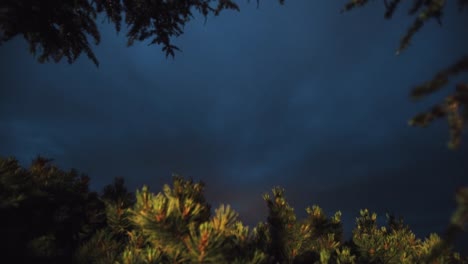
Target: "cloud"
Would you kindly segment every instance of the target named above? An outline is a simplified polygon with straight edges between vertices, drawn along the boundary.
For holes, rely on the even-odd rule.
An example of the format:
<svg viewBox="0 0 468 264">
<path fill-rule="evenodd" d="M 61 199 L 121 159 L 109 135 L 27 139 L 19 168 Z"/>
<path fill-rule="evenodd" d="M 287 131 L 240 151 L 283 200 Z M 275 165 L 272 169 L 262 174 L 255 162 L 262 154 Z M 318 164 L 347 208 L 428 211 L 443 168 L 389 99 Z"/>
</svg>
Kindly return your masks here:
<svg viewBox="0 0 468 264">
<path fill-rule="evenodd" d="M 95 50 L 101 64 L 98 70 L 84 57 L 75 64 L 38 64 L 27 52 L 27 45 L 20 38 L 4 44 L 0 49 L 2 75 L 0 79 L 0 155 L 15 155 L 26 165 L 37 153 L 52 158 L 62 168 L 75 168 L 91 177 L 91 187 L 97 190 L 110 183 L 115 176 L 124 176 L 131 191 L 147 183 L 157 193 L 164 183 L 170 183 L 172 173 L 205 181 L 207 199 L 215 208 L 221 203 L 229 203 L 240 213 L 241 219 L 252 225 L 266 218 L 266 206 L 260 195 L 279 185 L 284 187 L 289 201 L 299 215 L 304 215 L 304 207 L 317 203 L 330 214 L 341 209 L 349 231 L 360 208 L 365 207 L 382 212 L 387 209 L 400 213 L 421 233 L 442 228 L 453 206 L 452 196 L 454 187 L 466 182 L 466 151 L 451 152 L 446 149 L 448 134 L 446 123 L 439 122 L 426 129 L 409 128 L 406 123 L 411 116 L 441 99 L 436 96 L 418 105 L 408 101 L 409 88 L 424 81 L 466 51 L 468 39 L 461 36 L 465 29 L 459 16 L 446 15 L 443 30 L 429 24 L 414 40 L 414 46 L 397 58 L 393 54 L 401 35 L 412 20 L 404 14 L 389 22 L 381 18 L 382 6 L 377 4 L 339 16 L 340 2 L 326 1 L 321 5 L 307 1 L 287 1 L 285 6 L 265 1 L 257 10 L 254 4 L 241 5 L 241 12 L 226 12 L 218 17 L 210 17 L 205 25 L 199 16 L 187 26 L 185 34 L 174 41 L 183 51 L 174 60 L 165 58 L 159 47 L 140 43 L 126 49 L 123 34 L 116 36 L 111 26 L 102 25 L 103 41 Z"/>
</svg>

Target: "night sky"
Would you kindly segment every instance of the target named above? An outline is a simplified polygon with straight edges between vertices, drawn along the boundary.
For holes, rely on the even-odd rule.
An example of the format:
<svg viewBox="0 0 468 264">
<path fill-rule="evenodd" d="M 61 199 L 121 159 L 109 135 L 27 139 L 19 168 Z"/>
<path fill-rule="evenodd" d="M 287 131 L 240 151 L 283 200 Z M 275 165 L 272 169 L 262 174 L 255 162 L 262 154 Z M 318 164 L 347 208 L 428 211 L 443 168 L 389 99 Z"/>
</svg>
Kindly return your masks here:
<svg viewBox="0 0 468 264">
<path fill-rule="evenodd" d="M 208 17 L 207 22 L 199 14 L 186 26 L 185 33 L 173 42 L 183 50 L 167 60 L 160 46 L 148 46 L 149 41 L 126 48 L 125 30 L 117 35 L 112 25 L 105 22 L 101 25 L 102 42 L 94 50 L 100 62 L 99 69 L 83 54 L 72 66 L 66 62 L 41 64 L 29 53 L 27 44 L 21 36 L 0 46 L 0 156 L 14 156 L 26 167 L 38 154 L 52 159 L 62 169 L 75 168 L 91 177 L 91 190 L 99 190 L 118 176 L 123 176 L 132 192 L 146 183 L 154 193 L 159 191 L 164 183 L 171 183 L 173 173 L 206 182 L 206 198 L 215 207 L 222 203 L 231 204 L 246 224 L 253 225 L 266 219 L 267 208 L 261 195 L 277 185 L 285 188 L 287 199 L 300 217 L 305 216 L 305 207 L 318 204 L 329 214 L 342 210 L 345 229 L 348 235 L 361 208 L 378 212 L 383 221 L 386 210 L 401 215 L 419 237 L 444 230 L 455 207 L 454 194 L 456 187 L 468 184 L 468 134 L 458 152 L 447 149 L 448 125 L 444 119 L 426 128 L 408 127 L 407 120 L 438 102 L 467 75 L 453 79 L 445 90 L 418 103 L 411 102 L 408 95 L 411 87 L 421 84 L 468 52 L 467 23 L 466 13 L 457 13 L 455 0 L 450 2 L 441 27 L 432 20 L 415 37 L 410 47 L 399 56 L 395 56 L 399 41 L 414 18 L 407 16 L 408 5 L 403 4 L 391 21 L 383 19 L 384 7 L 380 2 L 343 14 L 338 13 L 346 1 L 325 1 L 294 0 L 282 6 L 275 1 L 261 1 L 259 9 L 254 2 L 239 1 L 241 12 L 225 11 L 218 17 Z"/>
</svg>

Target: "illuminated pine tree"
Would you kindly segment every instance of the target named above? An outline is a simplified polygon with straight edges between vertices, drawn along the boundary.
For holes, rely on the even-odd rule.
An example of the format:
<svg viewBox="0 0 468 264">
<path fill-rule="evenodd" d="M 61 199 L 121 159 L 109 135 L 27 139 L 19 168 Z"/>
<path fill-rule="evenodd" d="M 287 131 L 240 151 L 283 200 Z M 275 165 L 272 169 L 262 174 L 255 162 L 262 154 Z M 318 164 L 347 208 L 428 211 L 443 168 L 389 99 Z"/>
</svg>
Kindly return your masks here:
<svg viewBox="0 0 468 264">
<path fill-rule="evenodd" d="M 166 184 L 161 192 L 154 194 L 145 185 L 133 195 L 127 191 L 122 178 L 116 178 L 114 183 L 105 187 L 100 197 L 88 191 L 89 177 L 81 176 L 74 170 L 67 173 L 50 164 L 50 160 L 38 157 L 28 169 L 22 168 L 14 158 L 0 158 L 0 212 L 3 220 L 0 231 L 3 237 L 2 248 L 6 250 L 2 257 L 11 259 L 19 263 L 124 263 L 128 264 L 151 263 L 201 263 L 272 264 L 333 263 L 344 264 L 373 263 L 468 263 L 468 258 L 454 252 L 451 246 L 459 230 L 465 228 L 468 221 L 466 188 L 457 192 L 458 209 L 453 215 L 448 230 L 441 236 L 433 234 L 423 240 L 417 238 L 405 224 L 391 215 L 387 216 L 387 226 L 377 226 L 377 214 L 361 209 L 351 240 L 344 242 L 340 211 L 328 218 L 320 207 L 315 205 L 306 209 L 307 215 L 305 219 L 297 219 L 293 209 L 287 202 L 283 189 L 279 187 L 273 189 L 273 195 L 265 194 L 264 198 L 269 211 L 267 221 L 258 223 L 252 231 L 237 219 L 238 215 L 229 205 L 221 205 L 211 213 L 210 206 L 204 198 L 204 185 L 174 175 L 172 187 Z"/>
</svg>

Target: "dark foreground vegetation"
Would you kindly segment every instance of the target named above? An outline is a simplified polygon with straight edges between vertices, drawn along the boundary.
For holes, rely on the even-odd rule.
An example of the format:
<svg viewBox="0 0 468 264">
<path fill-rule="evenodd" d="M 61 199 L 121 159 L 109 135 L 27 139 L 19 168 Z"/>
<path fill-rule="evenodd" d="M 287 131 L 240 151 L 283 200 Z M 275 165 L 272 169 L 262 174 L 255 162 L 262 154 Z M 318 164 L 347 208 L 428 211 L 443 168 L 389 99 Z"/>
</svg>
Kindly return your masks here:
<svg viewBox="0 0 468 264">
<path fill-rule="evenodd" d="M 38 157 L 28 169 L 22 168 L 15 158 L 0 158 L 0 213 L 2 220 L 0 228 L 2 255 L 1 263 L 468 263 L 468 258 L 452 251 L 452 245 L 455 235 L 466 225 L 468 192 L 465 188 L 457 192 L 458 209 L 454 214 L 446 233 L 441 236 L 433 234 L 422 240 L 417 238 L 401 220 L 388 214 L 386 226 L 377 226 L 377 215 L 366 210 L 361 210 L 350 240 L 344 242 L 340 211 L 328 218 L 319 206 L 308 207 L 306 219 L 297 220 L 293 210 L 285 200 L 284 191 L 280 188 L 274 188 L 272 193 L 263 196 L 269 211 L 267 220 L 250 229 L 237 220 L 237 214 L 228 206 L 222 205 L 213 211 L 203 196 L 204 185 L 174 175 L 172 187 L 165 185 L 161 193 L 151 193 L 146 185 L 134 195 L 126 189 L 122 178 L 117 178 L 100 193 L 89 191 L 89 178 L 74 171 L 65 172 L 50 164 L 50 160 Z"/>
</svg>

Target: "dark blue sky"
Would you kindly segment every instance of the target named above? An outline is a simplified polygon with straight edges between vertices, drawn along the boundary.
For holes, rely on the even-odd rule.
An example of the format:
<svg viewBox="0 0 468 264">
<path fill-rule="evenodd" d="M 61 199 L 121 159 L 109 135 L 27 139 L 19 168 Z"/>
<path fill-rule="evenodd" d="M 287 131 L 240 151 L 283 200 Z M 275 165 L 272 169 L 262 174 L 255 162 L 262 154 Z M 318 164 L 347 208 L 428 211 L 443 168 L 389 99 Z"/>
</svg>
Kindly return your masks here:
<svg viewBox="0 0 468 264">
<path fill-rule="evenodd" d="M 266 218 L 266 206 L 260 195 L 278 185 L 284 187 L 289 201 L 301 217 L 306 206 L 317 204 L 330 214 L 337 210 L 342 210 L 345 227 L 349 233 L 360 208 L 368 208 L 382 215 L 388 210 L 403 216 L 417 234 L 424 235 L 431 231 L 442 232 L 455 205 L 453 195 L 456 187 L 467 183 L 467 142 L 456 153 L 447 149 L 448 131 L 446 121 L 440 121 L 426 129 L 407 127 L 408 118 L 440 101 L 445 91 L 416 104 L 408 99 L 410 88 L 423 82 L 467 52 L 468 42 L 466 35 L 466 13 L 459 14 L 451 0 L 441 28 L 432 20 L 416 35 L 410 48 L 398 57 L 394 55 L 400 39 L 412 21 L 405 10 L 398 10 L 393 20 L 383 20 L 384 7 L 382 3 L 371 3 L 368 7 L 340 15 L 339 11 L 346 1 L 296 1 L 281 6 L 275 1 L 262 1 L 258 10 L 255 3 L 240 2 L 241 12 L 227 11 L 216 17 L 209 17 L 207 23 L 198 15 L 185 29 L 185 34 L 173 41 L 184 51 L 167 60 L 160 47 L 139 43 L 127 49 L 125 31 L 117 35 L 110 24 L 101 25 L 102 43 L 94 49 L 100 62 L 98 69 L 83 55 L 75 64 L 59 63 L 40 64 L 29 54 L 26 42 L 20 36 L 0 47 L 1 64 L 0 95 L 0 156 L 16 156 L 26 166 L 37 154 L 55 159 L 55 164 L 65 169 L 75 168 L 91 177 L 93 189 L 98 190 L 118 176 L 124 176 L 132 191 L 147 183 L 155 193 L 176 173 L 206 182 L 206 196 L 215 208 L 221 203 L 230 203 L 250 226 Z M 463 76 L 449 83 L 448 92 Z"/>
</svg>

